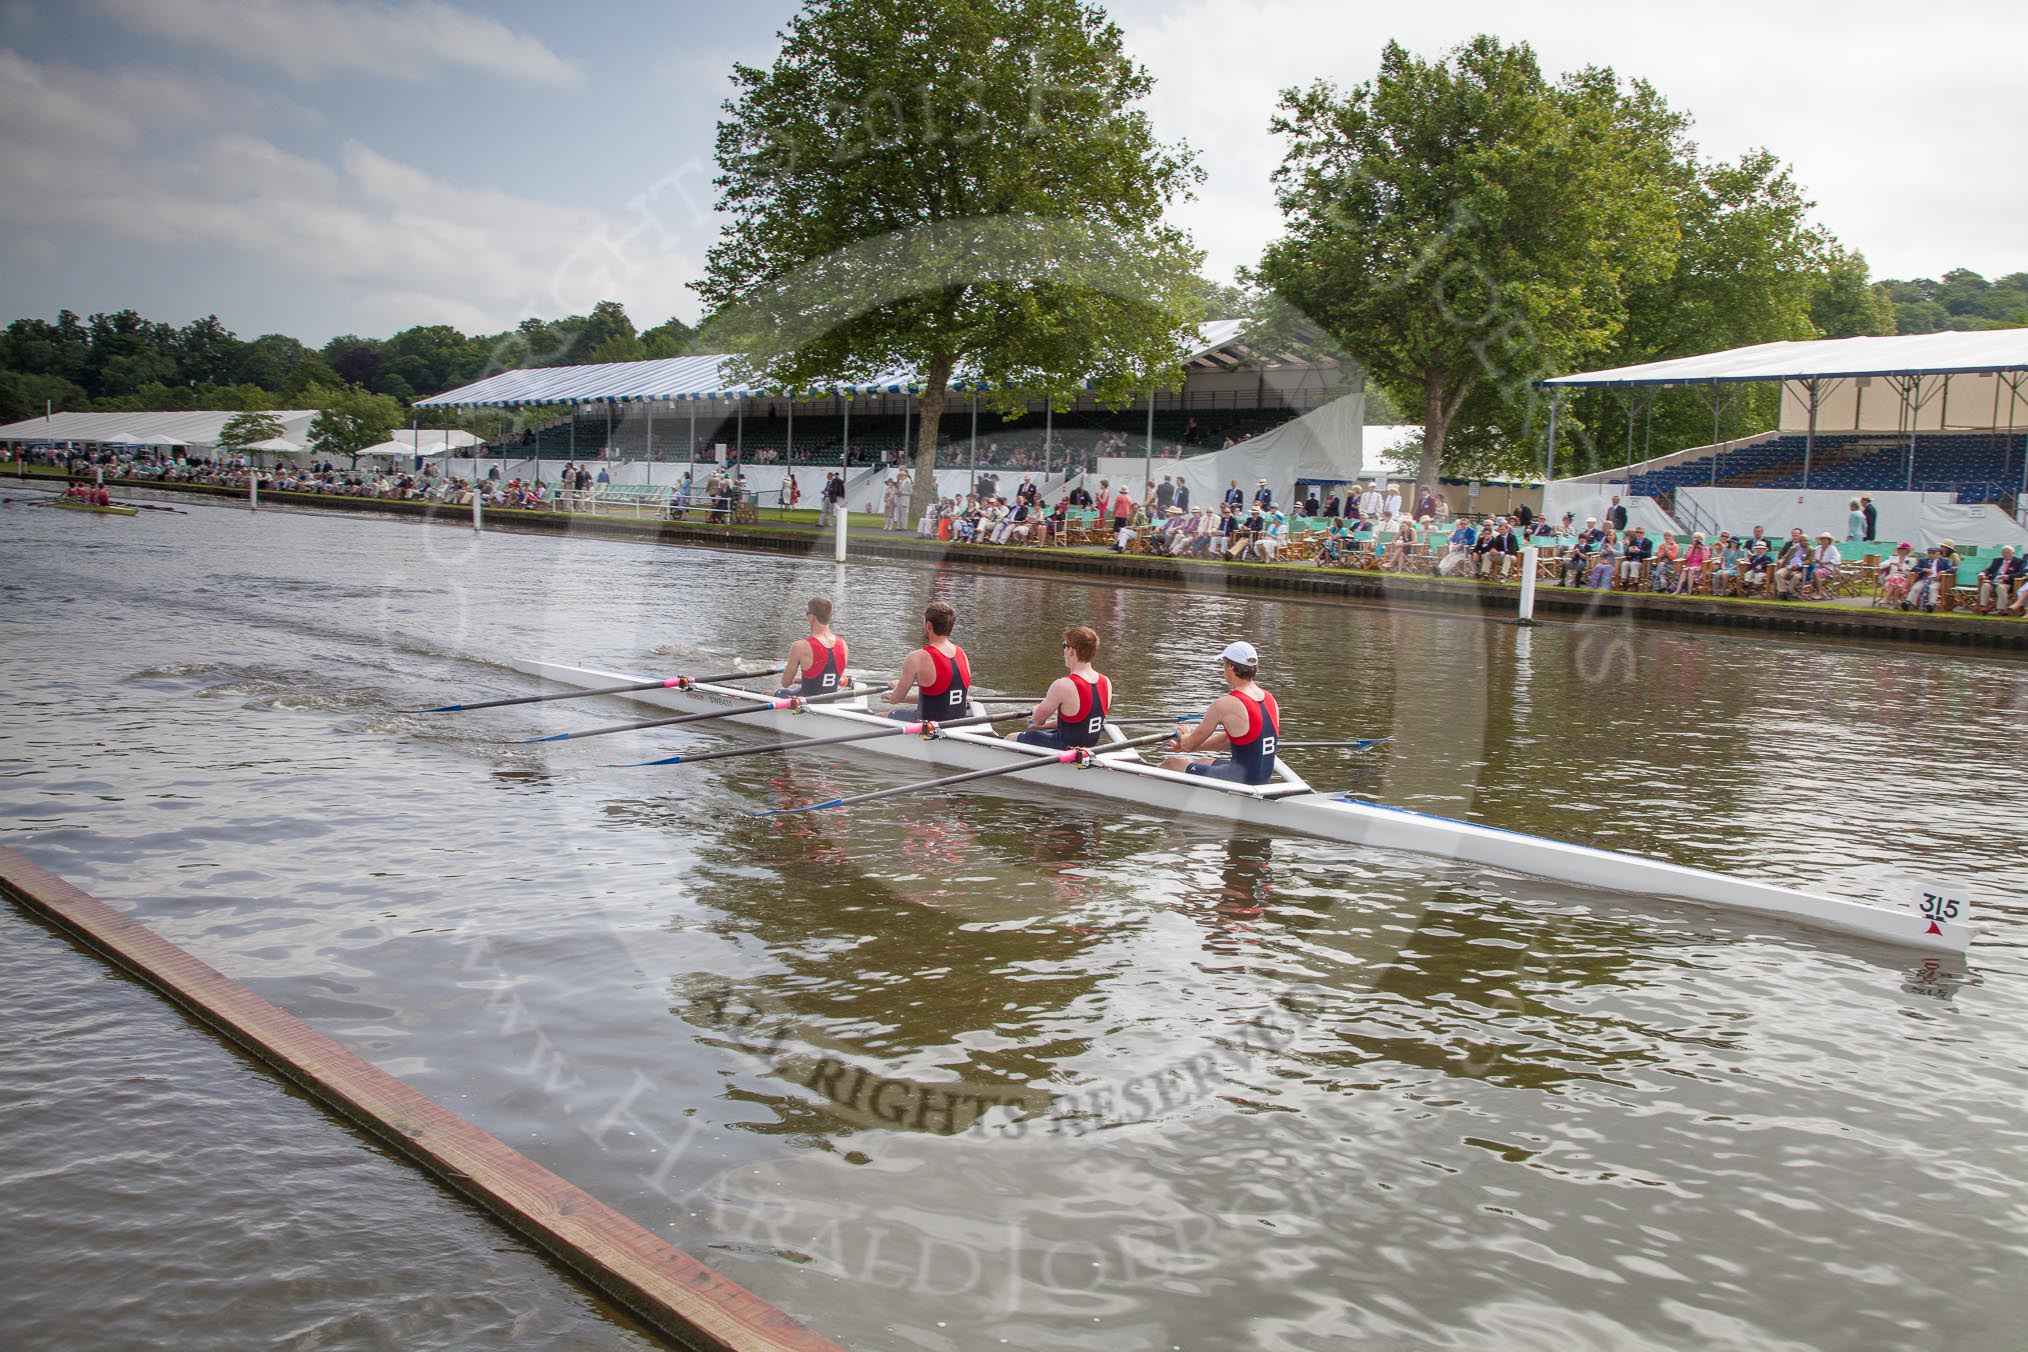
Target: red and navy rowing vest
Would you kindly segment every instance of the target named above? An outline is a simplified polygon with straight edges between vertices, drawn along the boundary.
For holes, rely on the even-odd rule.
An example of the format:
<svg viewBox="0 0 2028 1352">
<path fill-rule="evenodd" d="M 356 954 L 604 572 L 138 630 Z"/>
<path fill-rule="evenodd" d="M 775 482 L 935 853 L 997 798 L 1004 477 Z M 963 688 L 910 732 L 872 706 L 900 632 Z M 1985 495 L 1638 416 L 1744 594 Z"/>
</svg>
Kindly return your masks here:
<svg viewBox="0 0 2028 1352">
<path fill-rule="evenodd" d="M 1232 762 L 1244 772 L 1244 783 L 1257 785 L 1268 783 L 1274 776 L 1279 727 L 1278 708 L 1272 694 L 1263 690 L 1259 701 L 1253 700 L 1235 690 L 1233 694 L 1247 711 L 1249 723 L 1246 735 L 1228 733 Z"/>
<path fill-rule="evenodd" d="M 968 706 L 970 678 L 968 660 L 962 648 L 953 645 L 953 655 L 948 657 L 931 645 L 922 649 L 929 657 L 935 674 L 930 682 L 918 686 L 918 718 L 922 721 L 951 719 L 964 716 Z"/>
<path fill-rule="evenodd" d="M 812 664 L 801 673 L 799 694 L 806 697 L 829 693 L 838 689 L 843 670 L 842 653 L 844 642 L 834 636 L 830 647 L 813 637 L 806 640 L 811 648 Z"/>
<path fill-rule="evenodd" d="M 1080 702 L 1075 710 L 1058 712 L 1059 740 L 1064 747 L 1091 747 L 1099 743 L 1110 706 L 1110 679 L 1099 673 L 1095 682 L 1071 672 L 1067 677 L 1079 692 Z"/>
</svg>

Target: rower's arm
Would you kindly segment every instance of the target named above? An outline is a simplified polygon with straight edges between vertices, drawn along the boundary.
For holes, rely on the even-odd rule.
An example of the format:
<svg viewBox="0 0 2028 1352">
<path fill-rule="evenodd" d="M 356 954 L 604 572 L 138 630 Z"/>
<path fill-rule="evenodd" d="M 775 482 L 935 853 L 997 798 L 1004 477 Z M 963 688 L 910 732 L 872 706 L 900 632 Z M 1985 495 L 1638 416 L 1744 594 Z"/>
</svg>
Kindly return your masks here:
<svg viewBox="0 0 2028 1352">
<path fill-rule="evenodd" d="M 1063 711 L 1071 707 L 1070 702 L 1076 695 L 1067 677 L 1061 677 L 1052 683 L 1042 700 L 1034 706 L 1030 716 L 1030 727 L 1040 729 L 1058 722 Z"/>
<path fill-rule="evenodd" d="M 780 684 L 785 687 L 792 685 L 799 679 L 802 672 L 809 664 L 812 655 L 807 640 L 799 639 L 792 643 L 786 664 L 781 675 Z"/>
<path fill-rule="evenodd" d="M 1187 731 L 1179 731 L 1175 751 L 1182 753 L 1223 751 L 1229 748 L 1230 740 L 1223 725 L 1232 712 L 1230 697 L 1221 697 L 1211 703 L 1202 719 Z"/>
<path fill-rule="evenodd" d="M 922 650 L 918 649 L 907 656 L 895 681 L 883 697 L 890 706 L 905 703 L 920 678 L 919 665 Z"/>
</svg>

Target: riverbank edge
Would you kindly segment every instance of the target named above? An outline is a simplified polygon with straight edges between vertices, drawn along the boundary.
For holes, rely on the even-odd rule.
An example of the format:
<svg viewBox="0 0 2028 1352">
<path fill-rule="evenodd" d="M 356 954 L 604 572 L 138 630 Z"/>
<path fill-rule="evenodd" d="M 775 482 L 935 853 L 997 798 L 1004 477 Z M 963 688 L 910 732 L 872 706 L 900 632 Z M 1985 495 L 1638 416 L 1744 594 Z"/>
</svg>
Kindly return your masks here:
<svg viewBox="0 0 2028 1352">
<path fill-rule="evenodd" d="M 1518 612 L 1518 588 L 1506 585 L 1283 565 L 1215 563 L 1148 556 L 924 541 L 907 534 L 853 533 L 848 546 L 851 557 L 1034 572 L 1093 579 L 1137 582 L 1200 591 L 1232 591 L 1461 610 L 1511 622 Z M 2007 653 L 2028 653 L 2028 622 L 1973 615 L 1942 615 L 1814 606 L 1809 603 L 1682 597 L 1541 587 L 1536 592 L 1536 617 L 1618 620 L 1763 633 L 1781 637 L 1858 638 L 1873 642 L 1926 644 Z M 829 557 L 830 533 L 790 526 L 726 525 L 486 508 L 487 528 L 580 535 L 753 552 Z M 427 503 L 270 491 L 261 500 L 275 505 L 469 525 L 470 508 Z M 244 503 L 245 492 L 209 485 L 109 479 L 114 486 Z"/>
<path fill-rule="evenodd" d="M 737 1352 L 844 1352 L 795 1319 L 239 984 L 155 932 L 6 846 L 0 846 L 0 894 L 86 951 L 129 974 L 348 1123 L 366 1132 L 532 1244 L 551 1262 L 590 1285 L 677 1346 Z"/>
</svg>

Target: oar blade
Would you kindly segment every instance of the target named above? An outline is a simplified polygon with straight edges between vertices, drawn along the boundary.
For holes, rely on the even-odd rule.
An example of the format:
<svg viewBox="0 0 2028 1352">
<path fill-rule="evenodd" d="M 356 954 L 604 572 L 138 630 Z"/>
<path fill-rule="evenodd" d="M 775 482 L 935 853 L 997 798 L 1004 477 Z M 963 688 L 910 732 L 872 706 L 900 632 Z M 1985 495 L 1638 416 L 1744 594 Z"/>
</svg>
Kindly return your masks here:
<svg viewBox="0 0 2028 1352">
<path fill-rule="evenodd" d="M 786 808 L 767 810 L 750 814 L 753 818 L 764 818 L 781 815 L 790 815 L 839 807 L 845 804 L 847 800 L 842 797 L 826 801 Z"/>
</svg>

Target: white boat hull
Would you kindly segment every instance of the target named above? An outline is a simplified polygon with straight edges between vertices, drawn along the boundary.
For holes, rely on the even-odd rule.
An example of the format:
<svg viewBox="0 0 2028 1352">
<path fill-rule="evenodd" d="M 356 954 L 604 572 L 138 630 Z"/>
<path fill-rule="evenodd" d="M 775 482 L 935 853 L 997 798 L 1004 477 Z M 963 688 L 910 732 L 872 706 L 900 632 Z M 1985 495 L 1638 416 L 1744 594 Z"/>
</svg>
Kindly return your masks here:
<svg viewBox="0 0 2028 1352">
<path fill-rule="evenodd" d="M 1630 854 L 1609 851 L 1315 791 L 1284 766 L 1276 783 L 1256 788 L 1219 786 L 1143 763 L 1133 750 L 1106 757 L 1101 749 L 1101 769 L 1052 764 L 1021 775 L 1022 780 L 1163 812 L 1246 825 L 1255 829 L 1457 860 L 1625 895 L 1659 896 L 1783 917 L 1819 928 L 1922 949 L 1962 952 L 1970 945 L 1970 929 L 1958 921 L 1930 921 L 1915 911 L 1837 899 Z M 903 734 L 847 744 L 838 748 L 918 763 L 943 774 L 1005 765 L 1011 756 L 1048 756 L 1039 749 L 1014 746 L 987 732 L 959 729 L 933 740 Z M 762 709 L 724 721 L 798 738 L 889 726 L 891 720 L 854 700 L 795 711 Z M 623 698 L 676 712 L 719 710 L 749 701 L 753 693 L 709 684 L 687 691 L 669 689 L 634 692 Z M 515 669 L 558 683 L 586 688 L 650 679 L 635 674 L 538 661 L 515 661 Z"/>
</svg>

